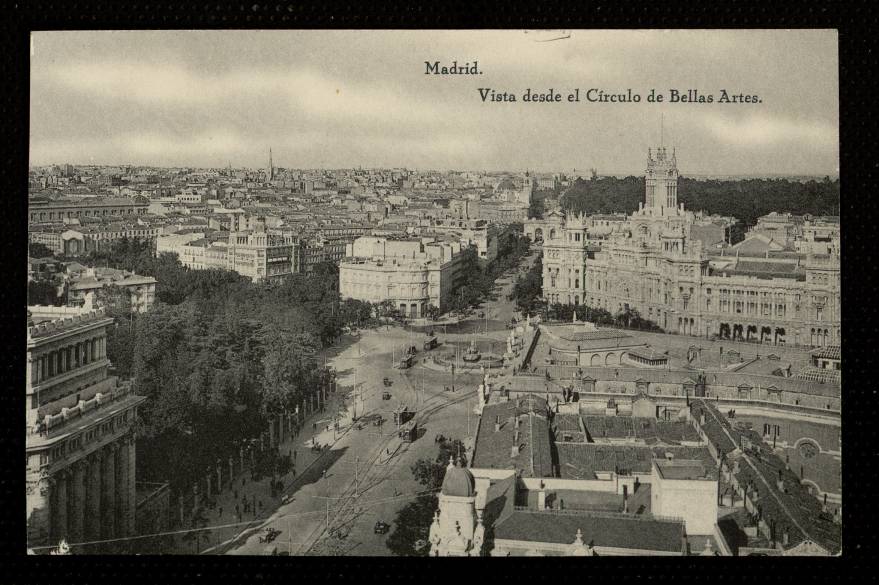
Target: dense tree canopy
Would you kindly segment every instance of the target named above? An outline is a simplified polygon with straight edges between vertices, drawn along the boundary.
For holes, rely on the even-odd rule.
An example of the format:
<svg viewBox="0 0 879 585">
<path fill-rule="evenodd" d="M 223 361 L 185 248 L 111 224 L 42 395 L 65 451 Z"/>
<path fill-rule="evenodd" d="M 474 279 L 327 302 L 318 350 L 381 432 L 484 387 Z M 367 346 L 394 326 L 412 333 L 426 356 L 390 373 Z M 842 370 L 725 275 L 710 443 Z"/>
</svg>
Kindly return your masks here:
<svg viewBox="0 0 879 585">
<path fill-rule="evenodd" d="M 28 255 L 33 258 L 51 258 L 54 254 L 53 250 L 47 246 L 41 243 L 37 242 L 30 242 L 28 245 Z"/>
<path fill-rule="evenodd" d="M 450 300 L 451 310 L 461 311 L 477 306 L 491 295 L 497 278 L 506 271 L 518 265 L 523 257 L 528 254 L 530 247 L 530 241 L 522 234 L 522 224 L 513 224 L 498 237 L 498 251 L 496 259 L 487 263 L 480 262 L 475 248 L 471 247 L 464 250 L 460 274 L 461 278 L 457 287 L 453 290 Z"/>
<path fill-rule="evenodd" d="M 703 180 L 680 177 L 678 187 L 678 200 L 689 210 L 734 217 L 741 221 L 746 228 L 754 225 L 758 217 L 773 211 L 817 215 L 838 215 L 840 207 L 840 180 L 805 181 L 801 182 L 784 179 Z M 595 178 L 588 180 L 578 179 L 566 190 L 561 199 L 562 209 L 589 214 L 618 212 L 633 213 L 644 198 L 645 188 L 645 177 L 630 176 L 622 179 L 611 177 Z"/>
<path fill-rule="evenodd" d="M 186 485 L 208 465 L 233 452 L 237 441 L 250 439 L 265 429 L 268 418 L 285 410 L 290 411 L 331 381 L 333 376 L 316 362 L 315 352 L 338 338 L 344 328 L 367 326 L 373 322 L 373 307 L 367 302 L 338 300 L 337 269 L 331 265 L 319 265 L 313 275 L 294 275 L 282 283 L 253 283 L 235 273 L 222 270 L 190 270 L 182 266 L 174 255 L 164 254 L 156 258 L 148 244 L 124 239 L 112 248 L 92 253 L 87 262 L 129 270 L 157 278 L 156 303 L 148 313 L 131 315 L 112 288 L 102 291 L 117 322 L 108 333 L 108 355 L 120 375 L 133 378 L 137 393 L 149 397 L 139 409 L 138 474 L 147 479 L 170 479 L 174 485 Z"/>
<path fill-rule="evenodd" d="M 588 321 L 600 325 L 648 331 L 662 332 L 662 329 L 657 324 L 641 316 L 640 312 L 635 309 L 627 308 L 614 314 L 604 308 L 595 308 L 578 304 L 553 304 L 548 307 L 547 314 L 548 319 L 554 321 L 571 322 L 575 314 L 579 322 Z"/>
<path fill-rule="evenodd" d="M 40 305 L 57 306 L 61 304 L 61 299 L 57 296 L 58 286 L 50 280 L 37 280 L 29 281 L 27 290 L 28 296 L 28 305 Z"/>
<path fill-rule="evenodd" d="M 532 313 L 541 307 L 542 285 L 542 256 L 539 256 L 524 278 L 519 276 L 514 286 L 509 300 L 515 300 L 518 310 L 528 313 Z"/>
</svg>

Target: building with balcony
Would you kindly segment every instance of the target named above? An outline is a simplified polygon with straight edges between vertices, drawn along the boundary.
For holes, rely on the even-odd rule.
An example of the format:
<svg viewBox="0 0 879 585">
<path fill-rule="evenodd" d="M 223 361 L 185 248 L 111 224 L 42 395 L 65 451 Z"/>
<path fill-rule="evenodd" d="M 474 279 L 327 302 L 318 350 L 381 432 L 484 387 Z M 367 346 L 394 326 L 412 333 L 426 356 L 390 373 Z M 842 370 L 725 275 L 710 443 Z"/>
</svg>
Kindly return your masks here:
<svg viewBox="0 0 879 585">
<path fill-rule="evenodd" d="M 53 547 L 64 538 L 76 552 L 101 552 L 100 545 L 79 544 L 127 537 L 135 533 L 135 442 L 134 427 L 138 406 L 146 398 L 135 395 L 130 384 L 108 374 L 109 361 L 106 356 L 106 329 L 113 321 L 101 310 L 91 311 L 62 307 L 33 306 L 28 309 L 26 382 L 26 496 L 28 548 Z"/>
<path fill-rule="evenodd" d="M 156 278 L 138 275 L 128 271 L 108 268 L 92 267 L 82 267 L 78 265 L 82 270 L 71 270 L 69 267 L 66 279 L 68 296 L 67 304 L 71 307 L 98 308 L 106 301 L 101 298 L 101 291 L 109 287 L 118 287 L 126 296 L 132 312 L 144 313 L 152 307 L 155 298 Z"/>
<path fill-rule="evenodd" d="M 392 239 L 376 237 L 362 237 L 347 246 L 346 257 L 340 264 L 340 293 L 343 298 L 353 298 L 378 304 L 389 300 L 403 315 L 413 318 L 424 318 L 427 314 L 428 306 L 433 305 L 442 311 L 446 310 L 451 292 L 458 283 L 463 250 L 462 243 L 436 241 L 432 238 L 416 239 Z"/>
<path fill-rule="evenodd" d="M 196 270 L 213 269 L 231 270 L 249 278 L 254 282 L 283 279 L 299 271 L 300 255 L 298 251 L 299 245 L 295 236 L 291 232 L 280 230 L 267 230 L 263 224 L 258 224 L 256 229 L 230 232 L 227 240 L 212 241 L 206 238 L 206 232 L 196 232 L 165 235 L 158 238 L 157 242 L 156 253 L 175 253 L 183 265 Z"/>
</svg>

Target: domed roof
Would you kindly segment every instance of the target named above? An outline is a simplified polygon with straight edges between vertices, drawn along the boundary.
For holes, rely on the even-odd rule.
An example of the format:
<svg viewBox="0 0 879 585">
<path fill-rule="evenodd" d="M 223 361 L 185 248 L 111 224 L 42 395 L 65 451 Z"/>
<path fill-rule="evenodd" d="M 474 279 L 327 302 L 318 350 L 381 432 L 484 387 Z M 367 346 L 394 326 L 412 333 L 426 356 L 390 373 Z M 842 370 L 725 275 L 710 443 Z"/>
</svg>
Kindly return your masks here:
<svg viewBox="0 0 879 585">
<path fill-rule="evenodd" d="M 441 490 L 442 495 L 461 497 L 471 497 L 475 496 L 475 480 L 471 472 L 466 468 L 454 464 L 451 457 L 449 466 L 447 467 Z"/>
</svg>

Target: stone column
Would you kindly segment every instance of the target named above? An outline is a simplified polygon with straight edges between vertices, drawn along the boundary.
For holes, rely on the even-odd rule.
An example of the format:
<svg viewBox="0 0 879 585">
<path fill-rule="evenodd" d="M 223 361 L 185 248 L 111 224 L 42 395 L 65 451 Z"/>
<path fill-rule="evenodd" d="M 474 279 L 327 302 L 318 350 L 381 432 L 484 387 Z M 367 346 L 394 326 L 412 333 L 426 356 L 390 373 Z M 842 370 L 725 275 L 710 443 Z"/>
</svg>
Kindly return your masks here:
<svg viewBox="0 0 879 585">
<path fill-rule="evenodd" d="M 209 472 L 206 476 L 206 482 L 207 486 L 206 491 L 207 496 L 210 497 L 212 494 L 212 483 L 211 478 L 212 474 Z"/>
<path fill-rule="evenodd" d="M 27 479 L 26 499 L 27 505 L 27 540 L 29 546 L 48 544 L 51 528 L 51 483 L 45 470 L 31 470 Z"/>
<path fill-rule="evenodd" d="M 78 543 L 86 540 L 84 530 L 86 498 L 85 488 L 86 474 L 86 465 L 84 461 L 80 460 L 74 464 L 71 481 L 70 492 L 69 535 L 70 543 Z"/>
<path fill-rule="evenodd" d="M 117 500 L 116 487 L 115 456 L 116 444 L 112 444 L 104 449 L 103 463 L 101 475 L 102 489 L 101 517 L 102 533 L 102 539 L 110 539 L 116 537 L 116 508 Z"/>
<path fill-rule="evenodd" d="M 132 504 L 128 488 L 129 482 L 128 474 L 129 472 L 128 457 L 129 453 L 127 446 L 127 437 L 123 437 L 120 447 L 115 453 L 115 489 L 117 496 L 116 518 L 117 536 L 122 537 L 129 536 L 127 522 L 127 516 L 129 508 Z"/>
<path fill-rule="evenodd" d="M 68 503 L 67 492 L 67 477 L 68 473 L 66 469 L 55 474 L 54 479 L 55 504 L 52 510 L 53 541 L 57 542 L 68 537 L 68 520 L 67 507 Z"/>
<path fill-rule="evenodd" d="M 234 459 L 231 455 L 228 460 L 229 472 L 229 481 L 230 487 L 233 485 L 234 481 L 235 474 L 234 473 Z"/>
<path fill-rule="evenodd" d="M 275 418 L 270 416 L 268 423 L 268 445 L 271 450 L 275 443 L 274 438 L 275 432 L 274 434 Z"/>
<path fill-rule="evenodd" d="M 87 541 L 100 540 L 102 535 L 100 519 L 101 517 L 101 492 L 102 488 L 101 481 L 102 453 L 99 450 L 88 457 L 88 469 L 86 479 L 86 499 L 85 536 Z"/>
<path fill-rule="evenodd" d="M 127 477 L 128 483 L 127 487 L 129 502 L 129 506 L 126 512 L 126 529 L 129 535 L 136 534 L 136 438 L 133 431 L 127 436 L 125 447 L 128 452 L 127 458 L 128 470 Z"/>
<path fill-rule="evenodd" d="M 244 448 L 243 446 L 239 448 L 240 468 L 241 473 L 243 473 L 245 468 L 245 461 Z"/>
<path fill-rule="evenodd" d="M 220 460 L 218 459 L 216 464 L 217 482 L 217 491 L 218 493 L 222 491 L 223 484 L 222 479 L 222 465 Z"/>
</svg>

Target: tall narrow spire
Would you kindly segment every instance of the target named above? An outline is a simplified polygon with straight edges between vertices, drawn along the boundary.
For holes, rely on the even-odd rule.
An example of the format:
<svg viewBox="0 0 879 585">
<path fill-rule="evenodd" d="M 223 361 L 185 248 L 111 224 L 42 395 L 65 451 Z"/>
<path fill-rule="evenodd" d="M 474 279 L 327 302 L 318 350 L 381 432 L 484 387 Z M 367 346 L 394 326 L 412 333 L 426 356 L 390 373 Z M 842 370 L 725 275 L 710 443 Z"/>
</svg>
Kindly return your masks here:
<svg viewBox="0 0 879 585">
<path fill-rule="evenodd" d="M 272 156 L 272 151 L 270 146 L 269 151 L 268 177 L 270 181 L 273 180 L 274 170 Z"/>
<path fill-rule="evenodd" d="M 660 146 L 663 147 L 664 145 L 664 114 L 661 114 L 661 135 Z"/>
</svg>

